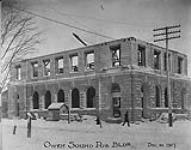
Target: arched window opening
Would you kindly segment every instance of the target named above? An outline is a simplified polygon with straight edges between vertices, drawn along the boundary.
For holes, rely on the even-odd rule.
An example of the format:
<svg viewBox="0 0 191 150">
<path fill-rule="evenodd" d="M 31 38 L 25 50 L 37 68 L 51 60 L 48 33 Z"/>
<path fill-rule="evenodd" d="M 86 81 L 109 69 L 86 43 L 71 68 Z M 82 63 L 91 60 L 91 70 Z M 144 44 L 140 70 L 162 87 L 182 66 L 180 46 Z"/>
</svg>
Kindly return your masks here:
<svg viewBox="0 0 191 150">
<path fill-rule="evenodd" d="M 33 97 L 33 109 L 39 109 L 39 96 L 37 92 L 34 92 Z"/>
<path fill-rule="evenodd" d="M 186 95 L 186 91 L 184 87 L 181 92 L 181 108 L 184 109 L 185 107 Z"/>
<path fill-rule="evenodd" d="M 140 89 L 140 97 L 141 103 L 140 101 L 142 110 L 141 113 L 141 117 L 144 118 L 148 118 L 149 115 L 148 110 L 148 104 L 149 90 L 149 85 L 147 83 L 143 83 Z"/>
<path fill-rule="evenodd" d="M 51 103 L 51 95 L 50 91 L 47 91 L 45 95 L 45 109 L 47 109 Z"/>
<path fill-rule="evenodd" d="M 120 112 L 121 104 L 121 97 L 120 88 L 119 84 L 115 83 L 113 83 L 112 86 L 111 90 L 112 94 L 112 98 L 113 108 L 113 117 L 115 117 L 116 118 L 121 116 L 121 110 Z"/>
<path fill-rule="evenodd" d="M 87 99 L 87 108 L 93 108 L 95 104 L 94 105 L 95 101 L 94 103 L 95 95 L 96 91 L 95 90 L 93 87 L 89 87 L 91 88 L 88 88 L 86 95 Z"/>
<path fill-rule="evenodd" d="M 141 90 L 141 107 L 143 110 L 144 107 L 144 87 L 142 85 Z M 143 111 L 142 112 L 142 117 L 143 115 Z"/>
<path fill-rule="evenodd" d="M 16 116 L 19 116 L 19 98 L 20 98 L 18 93 L 16 101 Z"/>
<path fill-rule="evenodd" d="M 60 89 L 57 94 L 57 98 L 58 104 L 60 102 L 64 103 L 65 101 L 65 95 L 63 90 L 61 89 Z"/>
<path fill-rule="evenodd" d="M 160 90 L 158 86 L 155 86 L 155 95 L 156 103 L 156 107 L 160 107 Z"/>
<path fill-rule="evenodd" d="M 76 88 L 72 90 L 72 108 L 79 108 L 80 106 L 80 99 L 79 90 Z"/>
<path fill-rule="evenodd" d="M 169 89 L 165 88 L 164 98 L 165 100 L 164 104 L 167 109 L 169 107 L 168 98 L 168 90 Z"/>
</svg>

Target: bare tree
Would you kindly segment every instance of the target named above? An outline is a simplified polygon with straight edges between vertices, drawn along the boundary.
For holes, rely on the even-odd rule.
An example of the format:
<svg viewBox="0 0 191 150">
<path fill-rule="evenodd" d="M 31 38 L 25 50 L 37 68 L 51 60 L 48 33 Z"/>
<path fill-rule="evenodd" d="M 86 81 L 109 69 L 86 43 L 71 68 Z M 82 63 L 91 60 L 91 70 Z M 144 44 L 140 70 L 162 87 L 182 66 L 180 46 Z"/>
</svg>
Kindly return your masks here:
<svg viewBox="0 0 191 150">
<path fill-rule="evenodd" d="M 11 65 L 15 62 L 21 60 L 28 54 L 34 52 L 36 45 L 40 43 L 39 36 L 40 38 L 40 32 L 39 32 L 34 20 L 34 17 L 24 13 L 24 10 L 20 4 L 20 0 L 4 0 L 3 2 L 2 0 L 2 5 L 1 36 L 1 44 L 0 57 L 1 77 L 0 86 L 4 88 L 6 84 L 9 79 L 9 73 Z"/>
</svg>

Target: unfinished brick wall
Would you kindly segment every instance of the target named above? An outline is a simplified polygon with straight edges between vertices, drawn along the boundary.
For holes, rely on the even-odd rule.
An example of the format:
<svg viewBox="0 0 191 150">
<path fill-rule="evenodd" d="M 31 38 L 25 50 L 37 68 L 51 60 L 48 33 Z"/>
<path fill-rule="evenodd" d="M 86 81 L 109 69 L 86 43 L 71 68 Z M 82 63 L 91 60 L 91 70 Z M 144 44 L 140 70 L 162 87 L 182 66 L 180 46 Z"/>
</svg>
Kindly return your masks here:
<svg viewBox="0 0 191 150">
<path fill-rule="evenodd" d="M 169 110 L 164 107 L 165 100 L 164 96 L 167 85 L 166 78 L 166 72 L 164 69 L 164 59 L 165 49 L 134 38 L 128 38 L 104 43 L 95 45 L 54 54 L 38 57 L 20 62 L 14 64 L 11 69 L 11 81 L 8 90 L 8 115 L 11 117 L 18 113 L 16 105 L 19 104 L 19 116 L 23 118 L 26 116 L 26 112 L 33 111 L 46 116 L 45 101 L 45 95 L 48 90 L 51 95 L 51 102 L 58 102 L 57 94 L 60 89 L 64 90 L 65 99 L 65 103 L 70 106 L 72 101 L 72 90 L 76 88 L 79 92 L 79 108 L 71 110 L 74 112 L 79 112 L 82 114 L 100 114 L 102 119 L 107 120 L 112 119 L 114 110 L 113 97 L 116 93 L 113 94 L 111 90 L 114 83 L 118 84 L 120 88 L 120 107 L 121 114 L 119 118 L 122 120 L 126 111 L 128 110 L 131 120 L 138 120 L 142 118 L 150 118 L 157 113 L 166 112 Z M 174 111 L 181 111 L 185 109 L 190 109 L 190 97 L 189 90 L 191 89 L 190 82 L 187 78 L 187 59 L 186 55 L 170 50 L 171 58 L 171 69 L 170 73 L 171 83 L 171 89 Z M 120 45 L 121 65 L 116 67 L 112 67 L 112 56 L 110 47 L 116 46 Z M 95 70 L 87 70 L 85 64 L 86 53 L 94 50 Z M 94 108 L 92 109 L 87 108 L 87 89 L 91 87 L 95 89 Z M 145 66 L 138 66 L 137 57 L 137 49 L 139 45 L 145 47 Z M 56 64 L 55 62 L 57 57 L 63 57 L 64 61 L 64 74 L 56 74 Z M 78 55 L 79 72 L 71 72 L 71 64 L 70 56 L 75 54 Z M 154 69 L 154 61 L 153 54 L 155 49 L 160 50 L 160 69 Z M 175 59 L 179 56 L 184 57 L 183 68 L 184 66 L 182 75 L 177 73 L 177 60 Z M 44 76 L 44 71 L 43 60 L 47 59 L 50 59 L 50 76 Z M 34 92 L 38 92 L 39 100 L 39 110 L 33 110 L 33 96 Z M 32 78 L 32 68 L 31 63 L 38 61 L 38 78 Z M 20 81 L 16 80 L 16 65 L 21 65 L 22 71 Z M 159 90 L 159 94 L 160 100 L 159 104 L 160 108 L 156 108 L 156 85 Z"/>
</svg>

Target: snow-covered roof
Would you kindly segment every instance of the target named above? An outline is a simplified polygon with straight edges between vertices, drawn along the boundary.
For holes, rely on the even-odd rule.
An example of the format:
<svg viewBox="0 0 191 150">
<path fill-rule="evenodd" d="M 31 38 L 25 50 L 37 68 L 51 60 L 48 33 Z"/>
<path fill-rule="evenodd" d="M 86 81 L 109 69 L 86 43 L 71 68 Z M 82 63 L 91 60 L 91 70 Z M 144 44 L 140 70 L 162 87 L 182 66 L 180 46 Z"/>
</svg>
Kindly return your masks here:
<svg viewBox="0 0 191 150">
<path fill-rule="evenodd" d="M 55 109 L 59 109 L 63 107 L 63 106 L 67 106 L 66 105 L 65 103 L 52 103 L 48 108 L 48 110 Z"/>
</svg>

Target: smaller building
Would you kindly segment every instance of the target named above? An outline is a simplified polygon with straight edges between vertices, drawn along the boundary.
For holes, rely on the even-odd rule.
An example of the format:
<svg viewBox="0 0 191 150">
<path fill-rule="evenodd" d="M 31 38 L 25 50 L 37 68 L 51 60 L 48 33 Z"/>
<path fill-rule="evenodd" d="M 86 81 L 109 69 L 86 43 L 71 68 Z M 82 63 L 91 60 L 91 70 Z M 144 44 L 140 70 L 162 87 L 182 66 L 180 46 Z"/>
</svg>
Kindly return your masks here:
<svg viewBox="0 0 191 150">
<path fill-rule="evenodd" d="M 64 112 L 68 113 L 68 106 L 66 104 L 62 103 L 52 103 L 48 108 L 48 115 L 46 119 L 47 120 L 56 121 L 60 120 L 60 114 L 63 114 Z"/>
</svg>

